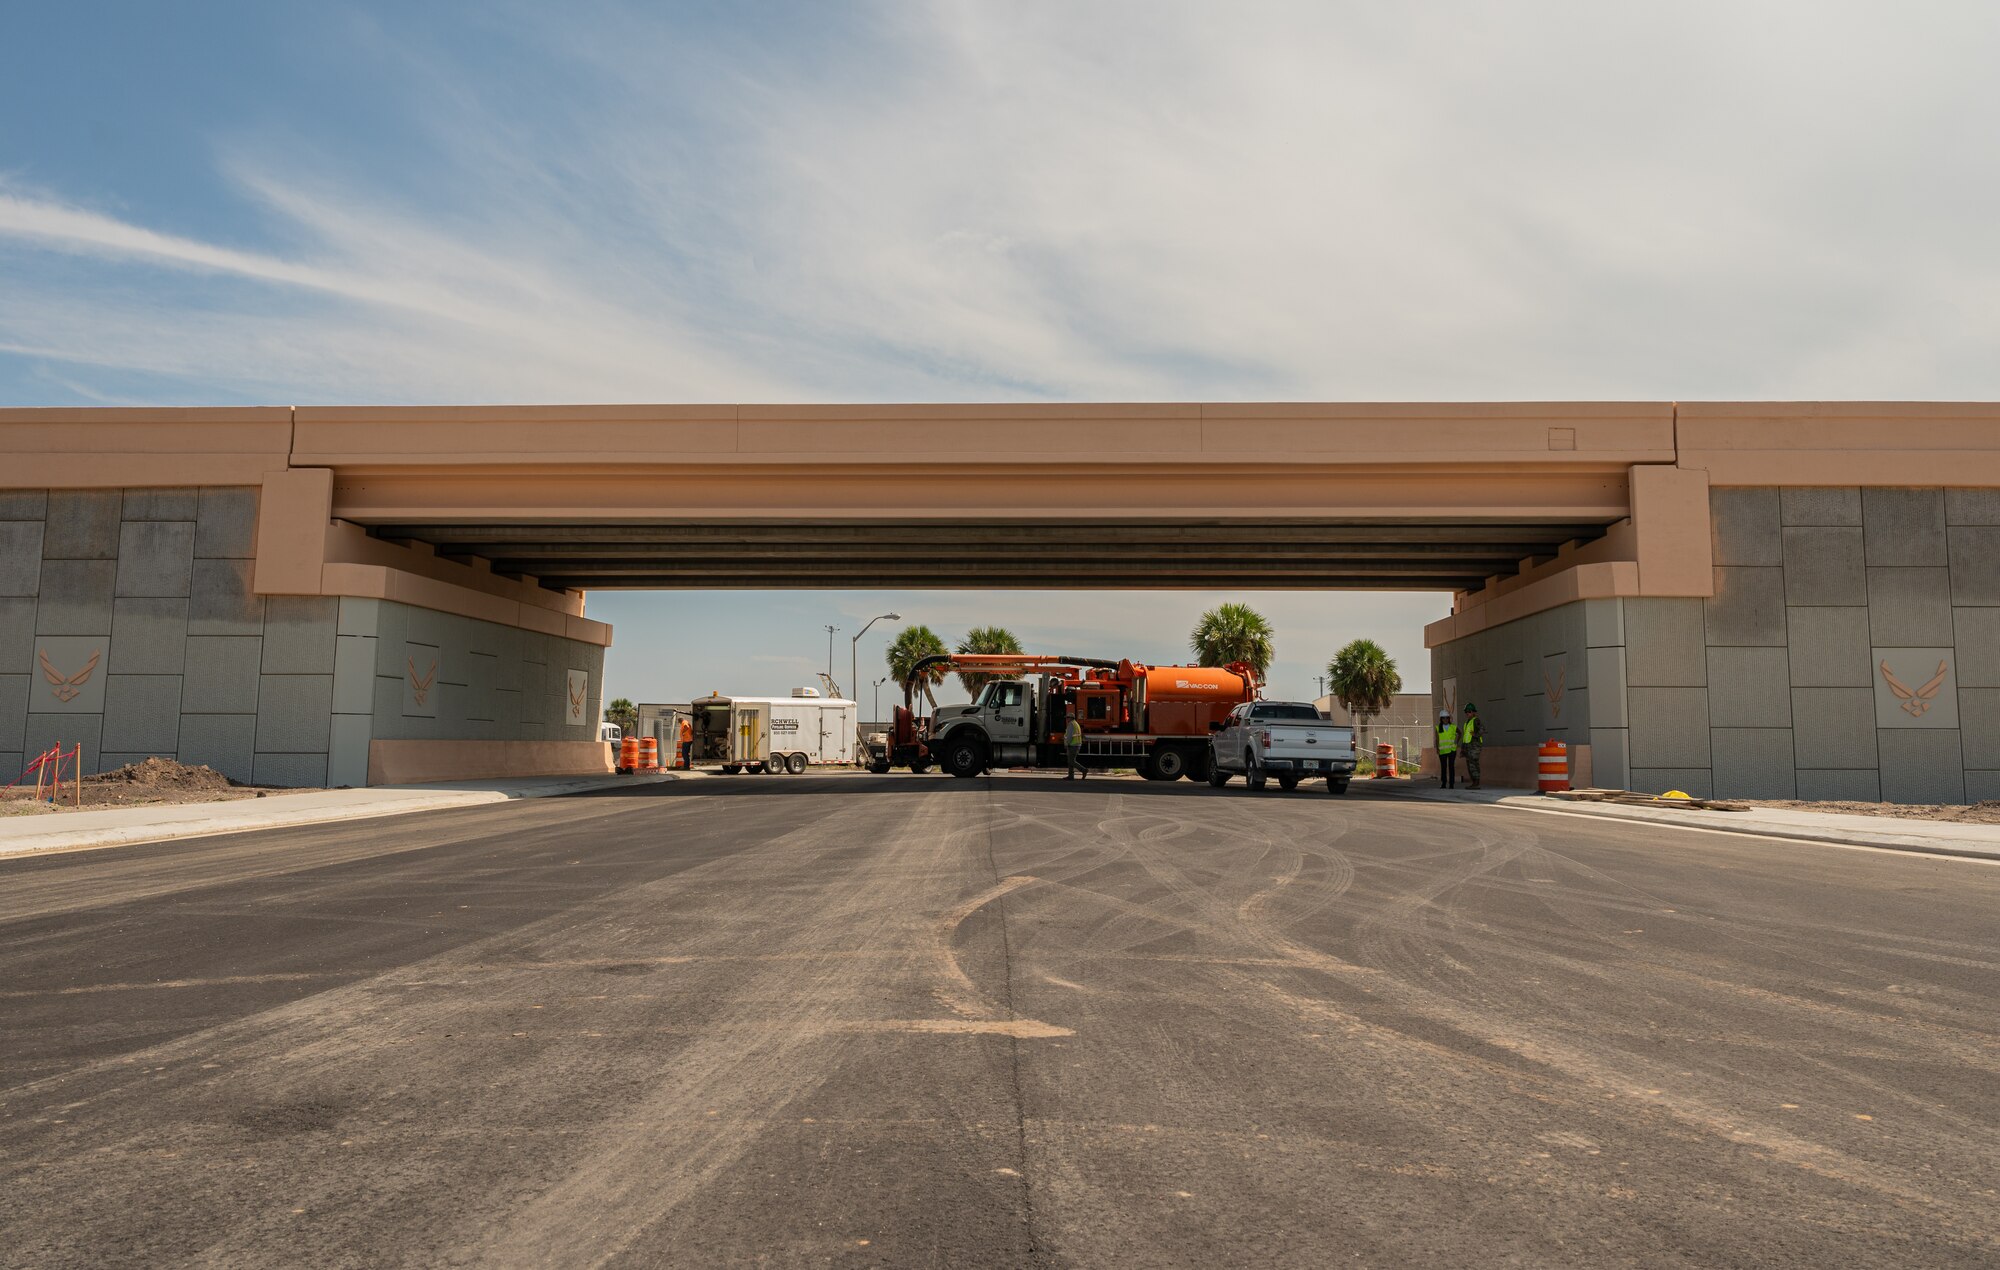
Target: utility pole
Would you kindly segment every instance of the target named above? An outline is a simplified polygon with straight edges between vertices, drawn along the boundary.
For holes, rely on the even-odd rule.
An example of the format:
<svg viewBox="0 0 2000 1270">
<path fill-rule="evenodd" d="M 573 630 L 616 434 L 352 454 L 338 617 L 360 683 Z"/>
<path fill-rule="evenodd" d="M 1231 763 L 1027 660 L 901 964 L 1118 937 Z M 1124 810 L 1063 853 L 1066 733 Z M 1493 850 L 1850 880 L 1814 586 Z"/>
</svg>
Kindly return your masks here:
<svg viewBox="0 0 2000 1270">
<path fill-rule="evenodd" d="M 833 636 L 837 629 L 834 625 L 826 624 L 824 628 L 829 636 L 827 678 L 838 694 L 838 686 L 833 677 L 834 662 L 833 657 Z"/>
</svg>

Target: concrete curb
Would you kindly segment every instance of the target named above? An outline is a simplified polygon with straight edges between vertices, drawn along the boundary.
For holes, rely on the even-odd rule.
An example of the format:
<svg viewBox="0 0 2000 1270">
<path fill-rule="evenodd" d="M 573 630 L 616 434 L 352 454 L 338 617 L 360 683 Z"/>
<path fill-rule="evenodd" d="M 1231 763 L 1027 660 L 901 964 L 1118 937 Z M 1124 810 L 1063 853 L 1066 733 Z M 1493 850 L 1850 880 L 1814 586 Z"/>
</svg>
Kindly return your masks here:
<svg viewBox="0 0 2000 1270">
<path fill-rule="evenodd" d="M 1816 813 L 1776 811 L 1722 812 L 1683 811 L 1548 799 L 1527 791 L 1453 791 L 1457 796 L 1445 797 L 1439 791 L 1406 788 L 1374 790 L 1379 796 L 1417 800 L 1436 804 L 1491 805 L 1551 814 L 1601 818 L 1707 832 L 1963 858 L 2000 861 L 2000 826 L 1969 826 L 1950 823 L 1873 818 L 1893 827 L 1927 825 L 1969 831 L 1961 841 L 1952 836 L 1849 824 L 1810 823 Z M 1800 820 L 1773 818 L 1782 815 Z"/>
<path fill-rule="evenodd" d="M 203 804 L 82 811 L 21 822 L 0 822 L 0 859 L 53 852 L 82 850 L 353 821 L 645 785 L 680 779 L 665 773 L 640 776 L 557 778 L 500 782 L 460 782 L 423 786 L 385 786 Z M 80 826 L 73 822 L 86 817 L 105 817 Z"/>
<path fill-rule="evenodd" d="M 1643 808 L 1608 808 L 1587 804 L 1577 804 L 1526 795 L 1495 800 L 1497 805 L 1552 814 L 1592 817 L 1710 832 L 1846 846 L 1864 847 L 1961 858 L 2000 861 L 2000 827 L 1993 827 L 1993 844 L 1985 847 L 1976 843 L 1957 844 L 1913 835 L 1777 824 L 1758 819 L 1748 819 L 1756 813 L 1708 813 L 1718 820 L 1696 823 L 1684 818 L 1689 813 Z"/>
</svg>

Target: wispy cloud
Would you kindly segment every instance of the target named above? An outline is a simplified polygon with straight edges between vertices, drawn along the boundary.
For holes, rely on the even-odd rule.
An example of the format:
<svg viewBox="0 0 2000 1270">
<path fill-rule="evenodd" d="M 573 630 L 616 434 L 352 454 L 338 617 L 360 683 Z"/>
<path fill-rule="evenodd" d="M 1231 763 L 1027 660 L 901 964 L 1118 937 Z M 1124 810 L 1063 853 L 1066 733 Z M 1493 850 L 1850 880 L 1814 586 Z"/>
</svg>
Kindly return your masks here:
<svg viewBox="0 0 2000 1270">
<path fill-rule="evenodd" d="M 217 170 L 269 232 L 256 245 L 153 228 L 144 209 L 110 214 L 87 204 L 122 191 L 0 188 L 0 341 L 14 356 L 70 365 L 69 379 L 141 373 L 203 391 L 309 400 L 702 399 L 1998 395 L 2000 240 L 1989 232 L 2000 169 L 1982 135 L 2000 23 L 1992 6 L 1938 4 L 1885 17 L 1867 4 L 1677 5 L 1665 10 L 1564 3 L 1423 8 L 1285 3 L 887 5 L 690 22 L 608 4 L 550 15 L 528 6 L 479 23 L 481 58 L 385 17 L 322 55 L 369 66 L 408 122 L 405 136 L 360 142 L 329 127 L 340 112 L 274 103 L 254 134 L 216 136 Z"/>
</svg>

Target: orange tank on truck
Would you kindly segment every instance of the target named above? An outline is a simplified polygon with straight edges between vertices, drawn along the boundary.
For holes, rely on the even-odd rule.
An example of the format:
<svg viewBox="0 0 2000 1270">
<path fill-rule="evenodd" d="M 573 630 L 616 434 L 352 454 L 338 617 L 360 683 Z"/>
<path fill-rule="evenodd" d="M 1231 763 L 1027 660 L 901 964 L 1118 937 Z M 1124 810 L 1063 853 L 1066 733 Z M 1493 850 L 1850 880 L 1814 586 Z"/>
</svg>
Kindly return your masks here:
<svg viewBox="0 0 2000 1270">
<path fill-rule="evenodd" d="M 1256 698 L 1255 679 L 1246 671 L 1211 667 L 1171 666 L 1167 667 L 1135 667 L 1135 716 L 1142 721 L 1143 729 L 1151 734 L 1206 737 L 1210 723 L 1225 718 L 1235 705 Z"/>
</svg>

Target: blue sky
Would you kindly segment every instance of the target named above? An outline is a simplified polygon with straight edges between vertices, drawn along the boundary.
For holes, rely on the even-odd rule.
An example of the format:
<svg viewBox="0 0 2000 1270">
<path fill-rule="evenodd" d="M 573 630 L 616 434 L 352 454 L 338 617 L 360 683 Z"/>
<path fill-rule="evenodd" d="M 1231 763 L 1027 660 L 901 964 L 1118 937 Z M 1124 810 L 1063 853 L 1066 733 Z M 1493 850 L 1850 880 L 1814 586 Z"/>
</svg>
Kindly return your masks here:
<svg viewBox="0 0 2000 1270">
<path fill-rule="evenodd" d="M 0 19 L 0 404 L 358 402 L 2000 397 L 2000 146 L 2000 5 L 1799 0 L 1635 6 L 1529 0 L 1417 6 L 1312 0 L 1180 3 L 529 4 L 12 4 Z M 1418 622 L 1443 611 L 1443 597 L 969 595 L 595 596 L 592 609 L 620 625 L 611 690 L 651 699 L 797 677 L 834 624 L 891 606 L 949 632 L 993 620 L 1074 651 L 1166 656 L 1206 603 L 1248 597 L 1280 616 L 1279 691 L 1300 692 L 1331 646 L 1356 633 L 1380 637 L 1423 682 Z"/>
</svg>

